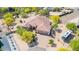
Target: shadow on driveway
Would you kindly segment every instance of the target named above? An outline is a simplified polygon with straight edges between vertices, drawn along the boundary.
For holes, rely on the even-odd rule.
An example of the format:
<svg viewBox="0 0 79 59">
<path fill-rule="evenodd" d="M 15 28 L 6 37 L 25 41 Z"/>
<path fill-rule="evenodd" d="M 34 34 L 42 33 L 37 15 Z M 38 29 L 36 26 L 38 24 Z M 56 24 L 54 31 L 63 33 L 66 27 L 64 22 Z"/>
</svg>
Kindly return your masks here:
<svg viewBox="0 0 79 59">
<path fill-rule="evenodd" d="M 69 43 L 70 43 L 70 40 L 74 38 L 74 35 L 70 34 L 72 35 L 69 35 L 65 40 L 64 38 L 64 42 Z"/>
</svg>

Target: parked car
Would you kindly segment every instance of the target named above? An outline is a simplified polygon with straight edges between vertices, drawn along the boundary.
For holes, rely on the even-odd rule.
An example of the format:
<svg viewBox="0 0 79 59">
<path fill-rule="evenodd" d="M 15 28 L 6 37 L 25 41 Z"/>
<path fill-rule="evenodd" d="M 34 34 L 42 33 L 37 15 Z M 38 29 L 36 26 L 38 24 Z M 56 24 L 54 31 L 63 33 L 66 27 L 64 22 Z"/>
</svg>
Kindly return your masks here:
<svg viewBox="0 0 79 59">
<path fill-rule="evenodd" d="M 72 31 L 68 30 L 70 31 L 65 32 L 62 36 L 62 39 L 66 39 L 67 38 L 71 35 Z"/>
</svg>

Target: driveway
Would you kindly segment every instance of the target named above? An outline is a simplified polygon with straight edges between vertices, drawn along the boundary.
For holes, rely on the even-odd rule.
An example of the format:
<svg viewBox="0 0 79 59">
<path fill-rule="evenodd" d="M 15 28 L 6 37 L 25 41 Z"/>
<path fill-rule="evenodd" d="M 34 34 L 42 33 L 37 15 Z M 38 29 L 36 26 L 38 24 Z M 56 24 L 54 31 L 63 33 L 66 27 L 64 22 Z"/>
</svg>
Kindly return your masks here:
<svg viewBox="0 0 79 59">
<path fill-rule="evenodd" d="M 38 47 L 39 47 L 43 48 L 47 50 L 51 48 L 49 48 L 50 46 L 48 43 L 51 38 L 52 40 L 52 37 L 44 35 L 38 34 L 37 33 L 38 43 Z"/>
</svg>

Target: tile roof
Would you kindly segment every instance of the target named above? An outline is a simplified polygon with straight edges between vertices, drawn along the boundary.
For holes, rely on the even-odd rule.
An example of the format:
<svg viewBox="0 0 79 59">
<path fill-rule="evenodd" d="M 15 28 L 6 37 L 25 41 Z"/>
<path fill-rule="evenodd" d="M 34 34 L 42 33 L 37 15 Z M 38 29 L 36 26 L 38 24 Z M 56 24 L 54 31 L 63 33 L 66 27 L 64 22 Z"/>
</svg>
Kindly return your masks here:
<svg viewBox="0 0 79 59">
<path fill-rule="evenodd" d="M 29 27 L 30 25 L 33 26 L 37 26 L 36 30 L 39 31 L 44 31 L 49 32 L 51 28 L 50 22 L 48 18 L 46 16 L 42 16 L 36 15 L 38 16 L 35 16 L 28 18 L 30 21 L 26 22 L 24 26 L 25 27 Z"/>
</svg>

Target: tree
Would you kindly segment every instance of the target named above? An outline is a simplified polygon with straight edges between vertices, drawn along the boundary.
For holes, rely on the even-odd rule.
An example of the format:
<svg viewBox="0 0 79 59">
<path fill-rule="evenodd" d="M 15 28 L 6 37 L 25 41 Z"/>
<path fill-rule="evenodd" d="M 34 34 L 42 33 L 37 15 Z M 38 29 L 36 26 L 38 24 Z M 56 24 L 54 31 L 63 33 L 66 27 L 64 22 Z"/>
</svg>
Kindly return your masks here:
<svg viewBox="0 0 79 59">
<path fill-rule="evenodd" d="M 11 13 L 7 13 L 3 16 L 5 20 L 7 18 L 12 18 L 13 20 L 13 14 Z"/>
<path fill-rule="evenodd" d="M 46 9 L 44 10 L 39 10 L 38 14 L 43 15 L 49 15 L 49 11 Z"/>
<path fill-rule="evenodd" d="M 53 9 L 54 13 L 56 10 L 56 12 L 60 12 L 61 10 L 62 9 L 58 7 L 54 7 Z"/>
<path fill-rule="evenodd" d="M 34 33 L 29 31 L 26 29 L 22 27 L 18 27 L 16 32 L 23 38 L 21 39 L 28 43 L 31 43 L 35 35 Z"/>
<path fill-rule="evenodd" d="M 54 45 L 54 40 L 52 39 L 50 39 L 48 44 L 52 45 L 50 46 Z"/>
<path fill-rule="evenodd" d="M 22 18 L 27 18 L 29 16 L 27 16 L 31 11 L 32 13 L 32 11 L 31 7 L 26 7 L 28 8 L 21 8 L 21 10 L 20 14 Z"/>
<path fill-rule="evenodd" d="M 69 51 L 69 49 L 67 48 L 58 48 L 58 51 Z"/>
<path fill-rule="evenodd" d="M 20 8 L 16 7 L 13 7 L 14 11 L 13 14 L 15 15 L 19 15 L 21 12 L 21 8 L 19 7 Z"/>
<path fill-rule="evenodd" d="M 33 38 L 33 33 L 28 31 L 24 31 L 26 32 L 23 32 L 22 37 L 24 41 L 28 43 L 32 42 Z"/>
<path fill-rule="evenodd" d="M 58 24 L 57 23 L 53 23 L 55 24 L 52 24 L 52 29 L 56 30 L 58 28 Z"/>
<path fill-rule="evenodd" d="M 66 26 L 68 29 L 73 31 L 74 33 L 77 29 L 77 27 L 75 23 L 68 23 Z"/>
<path fill-rule="evenodd" d="M 8 9 L 7 7 L 3 7 L 1 8 L 0 9 L 0 13 L 5 13 L 9 10 Z"/>
<path fill-rule="evenodd" d="M 10 26 L 14 21 L 13 14 L 9 13 L 6 13 L 4 16 L 4 21 L 6 25 Z"/>
<path fill-rule="evenodd" d="M 21 15 L 22 18 L 27 18 L 28 17 L 26 13 L 22 12 Z"/>
<path fill-rule="evenodd" d="M 14 19 L 10 18 L 6 18 L 4 21 L 7 26 L 13 25 L 12 24 L 14 21 Z"/>
<path fill-rule="evenodd" d="M 75 51 L 79 51 L 79 39 L 77 38 L 74 39 L 70 41 L 70 45 L 73 51 L 74 50 Z"/>
<path fill-rule="evenodd" d="M 49 16 L 49 17 L 52 21 L 54 23 L 59 23 L 60 21 L 60 17 L 57 15 L 52 15 L 54 16 Z"/>
<path fill-rule="evenodd" d="M 34 12 L 38 12 L 39 10 L 39 8 L 37 7 L 32 7 L 32 11 Z"/>
<path fill-rule="evenodd" d="M 22 33 L 26 31 L 25 29 L 19 26 L 18 25 L 16 32 L 20 35 L 22 36 Z"/>
<path fill-rule="evenodd" d="M 31 8 L 27 7 L 29 8 L 24 8 L 23 12 L 28 14 L 29 13 L 31 12 Z"/>
</svg>

